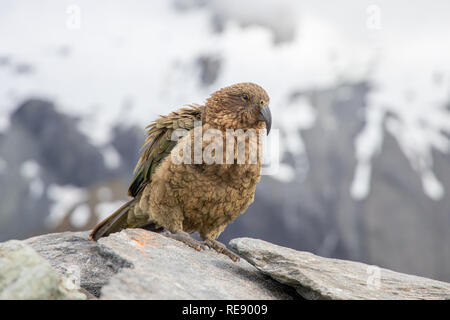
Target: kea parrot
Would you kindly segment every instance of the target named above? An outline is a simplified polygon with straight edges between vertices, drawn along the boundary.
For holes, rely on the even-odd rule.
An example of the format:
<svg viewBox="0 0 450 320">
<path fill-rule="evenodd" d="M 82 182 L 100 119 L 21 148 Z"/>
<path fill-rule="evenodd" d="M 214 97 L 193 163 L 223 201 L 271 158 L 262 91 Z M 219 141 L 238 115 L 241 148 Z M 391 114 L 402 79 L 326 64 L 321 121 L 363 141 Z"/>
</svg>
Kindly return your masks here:
<svg viewBox="0 0 450 320">
<path fill-rule="evenodd" d="M 223 88 L 211 94 L 204 105 L 191 104 L 166 116 L 161 116 L 148 126 L 147 138 L 142 148 L 142 152 L 129 187 L 128 195 L 133 198 L 118 209 L 114 213 L 98 224 L 90 234 L 90 239 L 95 240 L 126 228 L 143 228 L 164 234 L 200 251 L 208 247 L 228 256 L 234 261 L 239 260 L 238 256 L 216 240 L 228 224 L 242 214 L 254 200 L 256 185 L 260 180 L 262 159 L 258 156 L 255 161 L 250 161 L 251 148 L 256 146 L 259 155 L 261 144 L 260 133 L 270 131 L 272 119 L 269 107 L 269 96 L 261 86 L 250 82 L 234 84 Z M 205 136 L 206 131 L 225 136 L 240 129 L 241 132 L 253 131 L 257 133 L 257 142 L 252 144 L 249 134 L 245 139 L 244 161 L 238 161 L 239 153 L 235 147 L 232 152 L 226 151 L 223 156 L 224 161 L 209 161 L 202 156 L 210 150 L 210 155 L 221 157 L 219 151 L 229 143 L 215 144 L 217 148 L 212 151 Z M 173 134 L 178 129 L 186 131 L 183 137 L 174 140 Z M 189 235 L 197 231 L 202 241 L 196 240 Z M 195 148 L 200 152 L 200 160 L 195 158 Z M 234 134 L 232 143 L 236 143 L 239 136 Z M 211 142 L 217 142 L 218 136 L 210 137 Z M 201 139 L 199 143 L 196 132 L 199 128 Z M 182 155 L 184 161 L 178 161 Z"/>
</svg>

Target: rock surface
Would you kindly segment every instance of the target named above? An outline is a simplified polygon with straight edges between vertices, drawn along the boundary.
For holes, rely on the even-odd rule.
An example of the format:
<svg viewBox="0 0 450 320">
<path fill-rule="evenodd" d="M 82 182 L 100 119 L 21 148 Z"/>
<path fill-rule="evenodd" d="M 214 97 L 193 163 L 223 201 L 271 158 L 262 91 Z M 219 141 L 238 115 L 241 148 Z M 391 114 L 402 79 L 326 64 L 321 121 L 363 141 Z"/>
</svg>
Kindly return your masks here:
<svg viewBox="0 0 450 320">
<path fill-rule="evenodd" d="M 68 268 L 79 268 L 80 286 L 101 299 L 286 299 L 299 298 L 294 290 L 281 284 L 262 274 L 245 260 L 235 263 L 225 256 L 208 249 L 202 252 L 197 252 L 181 243 L 158 234 L 140 229 L 128 229 L 101 239 L 96 243 L 89 240 L 87 232 L 75 233 L 69 232 L 39 236 L 24 241 L 47 259 L 59 272 L 64 272 Z"/>
<path fill-rule="evenodd" d="M 333 299 L 450 299 L 450 284 L 416 276 L 404 274 L 358 262 L 326 258 L 276 245 L 260 240 L 245 238 L 233 239 L 229 244 L 243 258 L 235 264 L 227 257 L 209 249 L 199 252 L 160 234 L 140 229 L 128 229 L 93 242 L 88 239 L 88 232 L 70 232 L 42 235 L 22 241 L 13 240 L 0 244 L 0 299 L 84 299 L 97 297 L 101 299 L 219 299 Z"/>
<path fill-rule="evenodd" d="M 386 269 L 357 262 L 319 257 L 313 254 L 278 246 L 261 240 L 246 238 L 238 238 L 231 241 L 230 246 L 234 249 L 244 258 L 265 274 L 282 283 L 294 287 L 301 296 L 307 299 L 450 299 L 450 284 L 420 277 L 396 272 Z"/>
<path fill-rule="evenodd" d="M 114 275 L 124 268 L 134 267 L 132 263 L 126 260 L 107 247 L 89 240 L 87 232 L 73 233 L 75 232 L 64 232 L 44 235 L 31 238 L 24 241 L 50 262 L 54 268 L 63 274 L 69 269 L 78 270 L 80 286 L 95 296 L 100 296 L 100 290 Z"/>
<path fill-rule="evenodd" d="M 76 286 L 67 278 L 57 273 L 46 260 L 36 253 L 33 249 L 22 242 L 16 240 L 13 240 L 0 244 L 0 299 L 86 299 L 86 295 L 78 291 Z"/>
</svg>

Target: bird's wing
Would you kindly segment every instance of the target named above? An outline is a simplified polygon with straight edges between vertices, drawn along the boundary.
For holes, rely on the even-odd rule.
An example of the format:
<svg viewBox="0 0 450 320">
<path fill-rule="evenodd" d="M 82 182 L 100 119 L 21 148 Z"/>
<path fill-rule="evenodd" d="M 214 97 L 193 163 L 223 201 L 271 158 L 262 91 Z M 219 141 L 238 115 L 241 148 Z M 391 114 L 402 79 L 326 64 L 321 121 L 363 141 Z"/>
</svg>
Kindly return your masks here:
<svg viewBox="0 0 450 320">
<path fill-rule="evenodd" d="M 175 146 L 177 141 L 171 141 L 172 132 L 178 128 L 189 130 L 194 128 L 194 121 L 201 121 L 204 108 L 204 106 L 192 104 L 187 107 L 171 113 L 167 116 L 162 116 L 146 127 L 147 131 L 147 137 L 144 144 L 141 149 L 143 151 L 135 169 L 135 175 L 129 187 L 128 194 L 135 198 L 145 186 L 149 182 L 156 168 Z"/>
</svg>

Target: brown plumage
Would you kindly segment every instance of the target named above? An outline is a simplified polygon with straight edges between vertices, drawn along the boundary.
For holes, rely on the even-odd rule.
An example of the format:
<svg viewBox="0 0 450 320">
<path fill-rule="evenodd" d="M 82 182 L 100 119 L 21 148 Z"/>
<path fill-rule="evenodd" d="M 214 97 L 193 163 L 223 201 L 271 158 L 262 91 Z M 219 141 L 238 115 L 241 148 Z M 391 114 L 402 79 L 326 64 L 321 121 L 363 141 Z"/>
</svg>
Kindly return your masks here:
<svg viewBox="0 0 450 320">
<path fill-rule="evenodd" d="M 217 90 L 207 100 L 205 106 L 193 105 L 171 113 L 167 116 L 162 116 L 149 125 L 144 150 L 135 169 L 135 176 L 130 185 L 128 193 L 133 198 L 95 228 L 90 236 L 94 240 L 125 228 L 151 226 L 153 230 L 164 229 L 169 231 L 167 235 L 200 250 L 207 245 L 237 261 L 237 256 L 215 240 L 228 224 L 242 214 L 253 201 L 256 184 L 260 181 L 261 160 L 258 156 L 256 163 L 249 163 L 251 146 L 259 150 L 258 140 L 247 139 L 245 145 L 245 163 L 238 162 L 237 147 L 234 153 L 228 156 L 233 160 L 226 162 L 225 140 L 223 144 L 223 164 L 211 163 L 204 159 L 196 160 L 194 155 L 196 139 L 200 136 L 194 128 L 195 121 L 200 122 L 203 135 L 210 129 L 214 129 L 225 137 L 228 129 L 254 129 L 256 133 L 267 126 L 270 131 L 271 117 L 268 107 L 269 98 L 264 89 L 254 83 L 240 83 Z M 172 135 L 177 128 L 187 130 L 187 135 L 177 141 L 172 141 Z M 205 135 L 200 145 L 202 154 L 207 151 L 212 140 Z M 187 235 L 197 231 L 204 242 L 200 243 Z M 178 155 L 190 160 L 179 163 L 174 160 Z M 190 151 L 184 147 L 190 144 Z M 214 156 L 216 151 L 209 153 Z"/>
</svg>

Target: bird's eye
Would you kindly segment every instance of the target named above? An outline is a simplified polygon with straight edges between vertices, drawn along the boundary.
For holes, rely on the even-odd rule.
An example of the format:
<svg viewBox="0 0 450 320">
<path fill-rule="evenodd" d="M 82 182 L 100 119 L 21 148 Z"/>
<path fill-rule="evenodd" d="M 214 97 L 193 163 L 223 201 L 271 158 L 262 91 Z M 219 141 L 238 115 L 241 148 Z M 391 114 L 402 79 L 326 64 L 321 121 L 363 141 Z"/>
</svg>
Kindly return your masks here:
<svg viewBox="0 0 450 320">
<path fill-rule="evenodd" d="M 242 99 L 245 101 L 249 101 L 250 100 L 249 96 L 245 93 L 242 95 Z"/>
<path fill-rule="evenodd" d="M 261 106 L 265 106 L 263 105 L 265 104 L 263 100 L 261 100 L 260 103 Z"/>
</svg>

